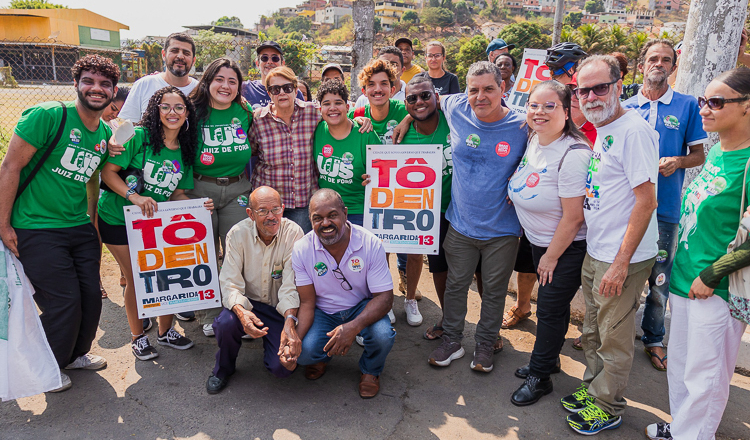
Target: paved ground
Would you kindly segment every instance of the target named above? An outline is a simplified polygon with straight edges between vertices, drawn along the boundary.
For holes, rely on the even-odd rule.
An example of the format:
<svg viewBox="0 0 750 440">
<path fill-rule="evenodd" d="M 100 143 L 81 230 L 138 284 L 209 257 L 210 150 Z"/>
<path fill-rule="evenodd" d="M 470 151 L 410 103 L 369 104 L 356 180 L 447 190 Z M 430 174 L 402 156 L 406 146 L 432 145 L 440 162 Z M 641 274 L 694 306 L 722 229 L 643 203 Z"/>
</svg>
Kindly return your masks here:
<svg viewBox="0 0 750 440">
<path fill-rule="evenodd" d="M 562 354 L 562 373 L 554 376 L 555 391 L 535 405 L 521 409 L 510 404 L 510 395 L 522 382 L 512 375 L 515 368 L 526 363 L 533 344 L 536 323 L 530 319 L 516 330 L 504 331 L 505 350 L 495 357 L 495 370 L 488 375 L 469 370 L 474 328 L 478 318 L 478 296 L 471 292 L 465 342 L 467 356 L 443 370 L 429 365 L 425 360 L 437 343 L 421 338 L 426 326 L 436 321 L 439 311 L 427 271 L 419 285 L 425 297 L 419 304 L 426 321 L 419 329 L 406 326 L 402 295 L 395 296 L 398 338 L 381 379 L 381 394 L 373 400 L 360 400 L 356 390 L 359 376 L 357 361 L 362 349 L 355 345 L 347 357 L 334 359 L 324 377 L 314 382 L 307 381 L 299 371 L 287 380 L 277 380 L 263 369 L 260 342 L 245 343 L 229 386 L 220 395 L 208 396 L 204 384 L 214 364 L 215 340 L 204 337 L 196 323 L 181 324 L 188 336 L 195 340 L 196 346 L 185 353 L 163 347 L 157 360 L 146 362 L 138 361 L 130 354 L 122 297 L 117 286 L 116 265 L 105 255 L 104 276 L 111 298 L 105 301 L 99 331 L 93 352 L 108 358 L 109 366 L 100 372 L 72 371 L 73 388 L 65 393 L 41 395 L 0 404 L 0 439 L 439 439 L 581 439 L 564 423 L 566 414 L 557 400 L 577 387 L 583 374 L 582 354 L 566 344 Z M 598 438 L 641 439 L 646 424 L 669 418 L 666 375 L 653 369 L 636 341 L 636 354 L 626 397 L 630 404 L 621 429 L 600 434 Z M 719 439 L 750 439 L 750 419 L 747 408 L 750 401 L 750 378 L 734 375 L 729 403 L 719 430 Z M 571 339 L 580 333 L 573 325 L 566 335 Z M 156 330 L 148 332 L 155 344 Z"/>
</svg>

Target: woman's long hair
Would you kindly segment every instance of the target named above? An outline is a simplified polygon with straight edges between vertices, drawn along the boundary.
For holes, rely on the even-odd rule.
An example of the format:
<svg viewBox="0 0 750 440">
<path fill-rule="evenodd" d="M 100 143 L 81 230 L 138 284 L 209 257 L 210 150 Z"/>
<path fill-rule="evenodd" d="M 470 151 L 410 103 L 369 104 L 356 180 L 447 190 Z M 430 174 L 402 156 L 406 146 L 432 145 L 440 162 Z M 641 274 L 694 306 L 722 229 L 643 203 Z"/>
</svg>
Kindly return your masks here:
<svg viewBox="0 0 750 440">
<path fill-rule="evenodd" d="M 570 88 L 555 80 L 548 80 L 536 84 L 531 90 L 529 94 L 529 99 L 538 90 L 546 89 L 555 92 L 560 100 L 564 111 L 567 116 L 563 130 L 563 137 L 569 137 L 591 146 L 591 142 L 580 130 L 573 121 L 571 113 L 571 105 L 572 93 Z M 536 133 L 529 125 L 528 128 L 529 139 Z"/>
<path fill-rule="evenodd" d="M 197 135 L 197 126 L 194 106 L 188 98 L 178 88 L 171 86 L 167 86 L 157 91 L 150 99 L 147 107 L 142 117 L 141 121 L 136 124 L 145 128 L 148 136 L 146 145 L 150 147 L 155 154 L 159 154 L 164 145 L 164 133 L 159 106 L 162 103 L 163 95 L 172 93 L 178 95 L 183 101 L 186 107 L 187 114 L 185 121 L 179 131 L 177 138 L 180 146 L 181 156 L 184 164 L 192 165 L 194 161 L 197 149 L 198 140 Z"/>
<path fill-rule="evenodd" d="M 232 101 L 242 106 L 246 111 L 250 110 L 242 103 L 242 99 L 240 91 L 243 76 L 239 65 L 234 61 L 226 57 L 222 57 L 211 62 L 205 70 L 201 79 L 189 96 L 196 110 L 196 120 L 201 124 L 209 118 L 211 111 L 211 97 L 209 87 L 221 68 L 227 67 L 233 70 L 237 76 L 238 84 L 237 94 Z"/>
</svg>

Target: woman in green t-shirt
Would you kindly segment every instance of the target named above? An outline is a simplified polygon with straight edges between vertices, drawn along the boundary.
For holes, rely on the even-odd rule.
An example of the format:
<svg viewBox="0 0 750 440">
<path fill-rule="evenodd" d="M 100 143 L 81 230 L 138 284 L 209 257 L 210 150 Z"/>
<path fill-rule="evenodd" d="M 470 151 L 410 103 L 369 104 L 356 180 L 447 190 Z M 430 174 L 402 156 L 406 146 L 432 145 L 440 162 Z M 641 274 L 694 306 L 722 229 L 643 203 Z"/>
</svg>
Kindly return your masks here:
<svg viewBox="0 0 750 440">
<path fill-rule="evenodd" d="M 126 283 L 124 293 L 126 313 L 132 336 L 131 347 L 134 354 L 140 360 L 152 359 L 158 355 L 145 334 L 142 322 L 138 316 L 133 275 L 125 223 L 123 206 L 136 205 L 150 218 L 157 209 L 157 203 L 169 200 L 188 200 L 185 189 L 192 188 L 192 181 L 189 177 L 197 143 L 195 128 L 195 113 L 190 102 L 179 89 L 170 86 L 159 90 L 152 96 L 142 119 L 135 130 L 136 134 L 125 146 L 125 150 L 121 155 L 110 158 L 101 173 L 103 181 L 107 186 L 98 203 L 98 226 L 102 241 L 111 252 L 125 275 Z M 183 350 L 194 346 L 192 341 L 176 332 L 172 326 L 173 314 L 158 317 L 158 343 Z M 139 195 L 136 191 L 133 175 L 123 180 L 117 172 L 130 167 L 143 170 L 143 189 Z M 206 209 L 214 209 L 210 199 L 206 204 Z"/>
<path fill-rule="evenodd" d="M 690 184 L 683 198 L 679 226 L 677 250 L 671 275 L 669 300 L 671 312 L 668 377 L 672 424 L 658 423 L 647 426 L 647 435 L 653 439 L 713 438 L 720 422 L 729 397 L 730 384 L 746 324 L 731 316 L 727 302 L 729 274 L 750 265 L 750 241 L 727 255 L 727 246 L 735 238 L 740 222 L 745 169 L 750 159 L 750 68 L 738 68 L 721 74 L 708 85 L 704 97 L 698 98 L 704 131 L 718 133 L 720 142 L 711 148 L 702 171 Z"/>
<path fill-rule="evenodd" d="M 249 165 L 252 153 L 247 137 L 252 120 L 252 113 L 243 101 L 239 89 L 242 79 L 242 72 L 236 62 L 228 58 L 223 57 L 215 60 L 206 67 L 200 81 L 190 94 L 190 98 L 196 110 L 196 117 L 198 128 L 198 149 L 193 168 L 194 188 L 186 192 L 190 198 L 208 197 L 214 200 L 215 208 L 212 214 L 212 222 L 216 252 L 225 248 L 225 236 L 234 225 L 247 217 L 248 196 L 252 188 L 246 169 Z M 206 336 L 213 336 L 212 322 L 219 315 L 221 308 L 196 312 Z"/>
</svg>

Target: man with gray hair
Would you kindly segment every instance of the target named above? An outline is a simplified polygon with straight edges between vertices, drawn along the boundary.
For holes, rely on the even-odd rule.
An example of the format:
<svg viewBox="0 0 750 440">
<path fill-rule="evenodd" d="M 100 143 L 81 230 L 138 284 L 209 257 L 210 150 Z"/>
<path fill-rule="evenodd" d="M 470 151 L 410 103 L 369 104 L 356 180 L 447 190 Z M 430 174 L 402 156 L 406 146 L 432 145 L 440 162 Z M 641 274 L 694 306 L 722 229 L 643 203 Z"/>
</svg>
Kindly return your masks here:
<svg viewBox="0 0 750 440">
<path fill-rule="evenodd" d="M 502 342 L 498 340 L 508 283 L 517 251 L 521 229 L 514 207 L 506 202 L 508 181 L 524 154 L 527 142 L 527 133 L 521 126 L 525 118 L 501 105 L 505 86 L 498 67 L 486 60 L 472 64 L 467 74 L 468 93 L 449 95 L 441 98 L 441 106 L 450 129 L 453 169 L 451 204 L 447 207 L 446 217 L 450 224 L 443 247 L 448 265 L 448 274 L 445 293 L 442 344 L 429 355 L 428 362 L 434 365 L 445 367 L 465 354 L 461 345 L 467 308 L 467 295 L 478 261 L 482 258 L 482 280 L 484 287 L 480 318 L 476 330 L 476 342 L 471 368 L 481 372 L 490 372 L 493 368 L 493 352 L 502 350 Z"/>
<path fill-rule="evenodd" d="M 581 280 L 586 309 L 582 339 L 586 365 L 583 382 L 576 392 L 561 399 L 563 407 L 574 414 L 567 417 L 568 425 L 581 434 L 590 435 L 620 426 L 626 403 L 623 396 L 633 360 L 635 327 L 634 316 L 644 284 L 650 273 L 657 254 L 656 188 L 659 170 L 658 135 L 638 113 L 623 109 L 619 102 L 622 86 L 619 64 L 614 57 L 596 55 L 583 60 L 578 70 L 578 87 L 575 92 L 585 118 L 596 126 L 597 132 L 587 178 L 584 211 L 587 228 L 587 254 L 583 264 Z"/>
</svg>

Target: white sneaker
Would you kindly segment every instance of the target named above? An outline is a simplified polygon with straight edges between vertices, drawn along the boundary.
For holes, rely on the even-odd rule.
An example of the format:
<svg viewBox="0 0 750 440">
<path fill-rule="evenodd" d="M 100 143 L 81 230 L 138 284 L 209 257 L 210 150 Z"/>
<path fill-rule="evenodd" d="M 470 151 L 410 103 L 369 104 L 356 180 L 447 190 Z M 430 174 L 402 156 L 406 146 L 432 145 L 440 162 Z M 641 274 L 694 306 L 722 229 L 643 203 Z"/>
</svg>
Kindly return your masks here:
<svg viewBox="0 0 750 440">
<path fill-rule="evenodd" d="M 49 391 L 47 392 L 56 393 L 66 391 L 72 387 L 72 383 L 70 377 L 66 374 L 61 371 L 60 373 L 61 375 L 62 383 L 61 387 Z"/>
<path fill-rule="evenodd" d="M 364 347 L 364 340 L 362 336 L 358 335 L 355 338 L 357 344 L 363 347 Z"/>
<path fill-rule="evenodd" d="M 73 362 L 66 366 L 65 369 L 69 370 L 76 369 L 97 370 L 103 368 L 107 365 L 107 361 L 103 357 L 95 355 L 90 354 L 86 354 L 79 357 Z"/>
<path fill-rule="evenodd" d="M 212 324 L 204 324 L 202 327 L 203 332 L 205 336 L 210 337 L 216 336 L 213 329 Z"/>
<path fill-rule="evenodd" d="M 404 299 L 404 308 L 406 313 L 407 323 L 411 326 L 419 326 L 423 321 L 422 315 L 420 314 L 416 300 Z"/>
<path fill-rule="evenodd" d="M 395 324 L 396 320 L 395 314 L 394 313 L 392 309 L 388 312 L 388 316 L 392 325 Z"/>
</svg>

